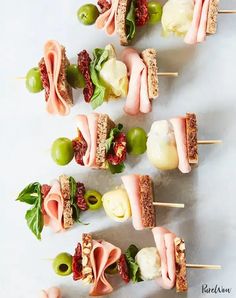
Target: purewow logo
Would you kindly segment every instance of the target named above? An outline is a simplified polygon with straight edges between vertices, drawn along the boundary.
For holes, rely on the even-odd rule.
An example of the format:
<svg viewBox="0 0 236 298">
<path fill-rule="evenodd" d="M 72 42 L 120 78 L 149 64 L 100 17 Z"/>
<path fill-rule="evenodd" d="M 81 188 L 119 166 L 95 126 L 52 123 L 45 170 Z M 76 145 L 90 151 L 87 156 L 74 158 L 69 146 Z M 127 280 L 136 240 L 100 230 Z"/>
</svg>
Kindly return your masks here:
<svg viewBox="0 0 236 298">
<path fill-rule="evenodd" d="M 215 286 L 211 287 L 206 284 L 202 284 L 202 293 L 211 294 L 209 293 L 218 294 L 230 294 L 232 290 L 232 288 L 227 288 L 217 284 Z"/>
</svg>

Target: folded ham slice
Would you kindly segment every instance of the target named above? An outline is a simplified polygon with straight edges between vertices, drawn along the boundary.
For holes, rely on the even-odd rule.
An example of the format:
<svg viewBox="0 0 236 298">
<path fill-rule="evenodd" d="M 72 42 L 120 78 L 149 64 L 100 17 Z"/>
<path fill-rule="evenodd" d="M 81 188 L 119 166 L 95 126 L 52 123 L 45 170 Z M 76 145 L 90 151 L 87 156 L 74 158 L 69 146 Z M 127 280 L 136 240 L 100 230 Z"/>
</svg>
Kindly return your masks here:
<svg viewBox="0 0 236 298">
<path fill-rule="evenodd" d="M 62 62 L 67 63 L 63 60 L 65 59 L 62 52 L 63 48 L 58 42 L 53 40 L 49 40 L 45 45 L 44 50 L 44 62 L 46 67 L 49 83 L 49 90 L 50 88 L 49 96 L 47 99 L 47 111 L 52 114 L 67 115 L 70 111 L 70 103 L 63 97 L 63 93 L 66 93 L 66 90 L 58 90 L 58 82 L 60 79 L 60 70 L 62 66 Z M 63 88 L 67 89 L 66 88 L 66 82 L 63 82 Z"/>
<path fill-rule="evenodd" d="M 47 291 L 43 290 L 40 293 L 40 294 L 39 298 L 60 298 L 62 297 L 60 289 L 55 287 L 51 287 L 53 288 L 49 288 Z"/>
<path fill-rule="evenodd" d="M 94 277 L 94 282 L 89 294 L 91 296 L 95 296 L 106 295 L 112 292 L 113 290 L 112 286 L 111 285 L 107 280 L 105 275 L 105 271 L 107 267 L 108 267 L 112 264 L 118 261 L 121 255 L 121 249 L 103 240 L 99 241 L 93 240 L 93 247 L 92 251 L 90 255 L 90 260 L 93 271 Z"/>
<path fill-rule="evenodd" d="M 205 41 L 206 35 L 207 23 L 208 17 L 208 13 L 210 0 L 204 0 L 204 4 L 203 2 L 201 17 L 198 31 L 197 36 L 197 42 L 201 42 Z"/>
<path fill-rule="evenodd" d="M 142 223 L 141 209 L 140 202 L 140 196 L 139 179 L 139 175 L 132 174 L 130 175 L 122 176 L 121 178 L 128 195 L 130 203 L 132 215 L 132 221 L 133 225 L 136 230 L 143 230 L 144 228 L 143 224 Z"/>
<path fill-rule="evenodd" d="M 90 153 L 88 165 L 90 167 L 97 167 L 96 164 L 96 159 L 97 141 L 97 129 L 99 113 L 92 113 L 87 116 L 89 129 L 90 135 Z"/>
<path fill-rule="evenodd" d="M 126 113 L 132 115 L 136 115 L 140 112 L 147 113 L 151 111 L 151 104 L 148 95 L 147 72 L 147 68 L 143 61 L 136 50 L 132 48 L 127 48 L 121 53 L 121 58 L 126 65 L 128 70 L 129 80 L 129 88 L 125 106 L 124 109 Z"/>
<path fill-rule="evenodd" d="M 176 117 L 178 118 L 174 118 L 170 119 L 170 121 L 173 126 L 176 142 L 178 155 L 179 159 L 179 163 L 178 167 L 181 172 L 184 173 L 188 173 L 191 171 L 191 167 L 189 163 L 187 153 L 186 134 L 186 119 L 183 117 Z"/>
<path fill-rule="evenodd" d="M 47 224 L 52 228 L 54 232 L 58 232 L 62 230 L 63 230 L 62 220 L 63 212 L 63 198 L 61 192 L 60 184 L 58 180 L 55 180 L 53 183 L 51 188 L 49 192 L 45 198 L 43 202 L 43 206 L 46 214 L 44 217 L 44 221 L 46 225 Z"/>
<path fill-rule="evenodd" d="M 192 22 L 190 27 L 184 39 L 185 43 L 190 44 L 196 44 L 197 42 L 197 38 L 201 17 L 203 2 L 205 0 L 195 0 L 195 2 L 193 16 Z"/>
<path fill-rule="evenodd" d="M 116 24 L 115 20 L 116 14 L 117 9 L 119 0 L 110 0 L 111 5 L 110 9 L 107 10 L 98 17 L 95 24 L 98 29 L 104 29 L 107 35 L 111 36 L 111 35 L 115 34 L 116 30 Z"/>
<path fill-rule="evenodd" d="M 162 276 L 158 278 L 157 279 L 158 284 L 162 287 L 166 289 L 170 289 L 174 287 L 175 285 L 175 253 L 174 240 L 176 236 L 168 230 L 164 228 L 160 227 L 156 227 L 152 229 L 152 230 L 157 249 L 158 250 L 161 261 L 161 270 Z"/>
<path fill-rule="evenodd" d="M 90 132 L 88 119 L 86 115 L 77 115 L 76 118 L 76 124 L 78 129 L 81 133 L 84 139 L 87 144 L 87 149 L 85 154 L 83 157 L 83 161 L 85 166 L 89 166 L 90 161 L 91 143 L 91 137 Z M 93 118 L 91 117 L 90 121 L 90 125 L 93 126 Z"/>
<path fill-rule="evenodd" d="M 141 83 L 140 90 L 140 112 L 143 113 L 148 113 L 152 111 L 152 105 L 148 95 L 148 74 L 147 67 L 145 67 L 142 72 L 141 76 L 141 80 L 140 83 Z"/>
</svg>

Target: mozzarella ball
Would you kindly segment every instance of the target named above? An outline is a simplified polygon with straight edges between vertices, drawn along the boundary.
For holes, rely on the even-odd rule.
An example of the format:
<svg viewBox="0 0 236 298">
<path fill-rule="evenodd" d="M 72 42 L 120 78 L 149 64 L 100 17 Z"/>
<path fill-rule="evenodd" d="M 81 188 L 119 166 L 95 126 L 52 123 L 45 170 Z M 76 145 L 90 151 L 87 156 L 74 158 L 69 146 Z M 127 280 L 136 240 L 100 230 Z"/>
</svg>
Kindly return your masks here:
<svg viewBox="0 0 236 298">
<path fill-rule="evenodd" d="M 161 276 L 161 262 L 160 257 L 156 248 L 154 247 L 148 247 L 140 250 L 137 254 L 135 258 L 136 261 L 139 266 L 141 277 L 144 280 L 152 280 L 157 278 Z"/>
</svg>

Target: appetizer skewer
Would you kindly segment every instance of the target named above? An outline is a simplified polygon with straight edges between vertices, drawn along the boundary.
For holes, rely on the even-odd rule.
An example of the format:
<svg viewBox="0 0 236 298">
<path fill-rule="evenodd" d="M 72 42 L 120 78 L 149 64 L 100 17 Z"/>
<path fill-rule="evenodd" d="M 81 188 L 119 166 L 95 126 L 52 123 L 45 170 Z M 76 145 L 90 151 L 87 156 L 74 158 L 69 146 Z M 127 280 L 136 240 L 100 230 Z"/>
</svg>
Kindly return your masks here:
<svg viewBox="0 0 236 298">
<path fill-rule="evenodd" d="M 39 298 L 62 298 L 62 296 L 60 288 L 56 287 L 52 287 L 46 290 L 41 290 L 39 296 Z"/>
<path fill-rule="evenodd" d="M 148 135 L 147 144 L 147 155 L 151 163 L 160 170 L 172 170 L 178 168 L 183 173 L 189 173 L 191 170 L 191 166 L 196 166 L 199 160 L 198 155 L 198 145 L 205 144 L 217 144 L 221 143 L 221 140 L 198 140 L 198 132 L 197 119 L 195 113 L 187 113 L 185 117 L 183 116 L 173 118 L 168 121 L 167 120 L 155 121 L 152 125 L 151 129 Z"/>
<path fill-rule="evenodd" d="M 67 253 L 61 253 L 53 260 L 53 268 L 56 274 L 63 276 L 72 274 L 75 281 L 81 280 L 86 284 L 91 284 L 89 295 L 92 296 L 106 295 L 112 292 L 113 288 L 108 279 L 109 275 L 114 274 L 119 274 L 122 279 L 125 283 L 133 282 L 133 283 L 151 280 L 156 280 L 159 285 L 165 289 L 171 289 L 175 287 L 177 292 L 186 292 L 188 289 L 187 268 L 216 269 L 222 269 L 219 265 L 186 264 L 186 256 L 185 243 L 184 239 L 177 237 L 175 234 L 164 228 L 157 227 L 152 229 L 153 234 L 156 246 L 143 248 L 139 250 L 135 245 L 131 244 L 128 248 L 125 253 L 122 253 L 120 248 L 104 240 L 94 240 L 91 234 L 82 234 L 82 243 L 78 243 L 73 256 Z"/>
<path fill-rule="evenodd" d="M 98 6 L 100 6 L 102 11 L 99 16 L 99 12 L 95 5 L 89 4 L 83 5 L 79 11 L 87 10 L 85 12 L 77 15 L 83 24 L 83 18 L 92 14 L 92 7 L 98 11 L 92 23 L 99 29 L 103 29 L 108 36 L 114 35 L 116 33 L 118 34 L 121 45 L 125 46 L 129 44 L 135 36 L 139 26 L 143 26 L 147 24 L 155 24 L 161 21 L 163 30 L 163 35 L 166 36 L 173 34 L 184 38 L 185 43 L 190 44 L 194 44 L 205 41 L 207 35 L 215 34 L 217 29 L 217 18 L 218 14 L 235 14 L 236 10 L 229 10 L 219 9 L 219 0 L 167 0 L 162 9 L 161 4 L 155 1 L 141 0 L 108 0 L 98 1 Z"/>
<path fill-rule="evenodd" d="M 154 1 L 149 2 L 146 0 L 98 0 L 97 4 L 101 11 L 100 14 L 96 5 L 90 4 L 86 4 L 80 7 L 78 11 L 78 17 L 81 23 L 86 25 L 90 25 L 95 23 L 96 28 L 104 30 L 107 35 L 110 36 L 117 34 L 121 45 L 126 46 L 135 38 L 137 32 L 139 27 L 143 27 L 148 24 L 151 25 L 158 23 L 161 20 L 162 8 L 160 4 Z M 91 22 L 87 23 L 88 18 Z"/>
<path fill-rule="evenodd" d="M 27 211 L 25 216 L 28 226 L 38 239 L 41 239 L 41 233 L 44 226 L 50 226 L 54 232 L 58 232 L 69 229 L 77 222 L 81 223 L 80 218 L 80 212 L 88 210 L 94 211 L 103 206 L 106 214 L 115 221 L 122 222 L 128 220 L 131 216 L 132 209 L 132 219 L 134 228 L 140 230 L 147 228 L 151 228 L 156 226 L 156 212 L 155 208 L 161 207 L 184 208 L 184 204 L 154 202 L 153 188 L 151 176 L 132 175 L 122 177 L 123 185 L 103 195 L 94 190 L 85 190 L 84 184 L 80 182 L 76 182 L 72 176 L 61 175 L 58 180 L 54 180 L 51 185 L 43 184 L 36 182 L 29 185 L 20 193 L 17 199 L 18 201 L 33 205 L 33 207 Z"/>
<path fill-rule="evenodd" d="M 58 143 L 61 139 L 57 139 L 53 144 L 52 149 L 52 156 L 55 162 L 60 165 L 64 165 L 72 160 L 74 155 L 76 161 L 79 165 L 86 166 L 97 169 L 109 169 L 113 173 L 121 173 L 125 168 L 124 163 L 126 159 L 127 152 L 134 155 L 142 154 L 147 150 L 147 155 L 151 163 L 160 170 L 171 170 L 179 168 L 182 173 L 189 173 L 191 170 L 191 165 L 198 165 L 198 146 L 202 144 L 219 144 L 222 140 L 199 140 L 197 135 L 198 131 L 197 124 L 197 119 L 195 113 L 187 113 L 185 117 L 178 117 L 167 120 L 156 121 L 152 124 L 151 129 L 147 136 L 144 130 L 140 128 L 131 128 L 126 135 L 123 131 L 123 125 L 119 124 L 117 125 L 105 114 L 99 114 L 93 113 L 87 116 L 85 115 L 77 115 L 76 120 L 78 131 L 78 136 L 73 141 L 67 140 L 69 147 L 68 159 L 64 160 L 66 153 L 63 147 L 62 153 Z"/>
<path fill-rule="evenodd" d="M 183 36 L 185 43 L 190 44 L 194 44 L 199 43 L 205 41 L 207 35 L 211 35 L 216 33 L 217 29 L 217 17 L 218 13 L 236 13 L 236 10 L 219 10 L 219 0 L 195 0 L 197 1 L 189 0 L 185 1 L 179 0 L 170 0 L 166 2 L 163 8 L 162 21 L 163 30 L 165 35 L 167 36 L 171 34 L 174 34 L 178 36 Z"/>
<path fill-rule="evenodd" d="M 152 109 L 152 99 L 159 97 L 159 85 L 158 76 L 164 76 L 174 77 L 178 76 L 178 72 L 158 72 L 157 57 L 157 50 L 149 48 L 139 53 L 134 49 L 128 48 L 121 53 L 121 60 L 118 59 L 113 45 L 108 45 L 104 48 L 94 48 L 92 60 L 86 50 L 81 51 L 78 55 L 78 61 L 77 65 L 71 65 L 66 55 L 65 48 L 56 41 L 50 40 L 45 44 L 43 57 L 39 63 L 39 67 L 32 68 L 27 74 L 26 79 L 26 86 L 29 91 L 35 93 L 45 90 L 46 109 L 51 114 L 67 115 L 73 103 L 73 99 L 72 88 L 83 88 L 83 93 L 85 102 L 90 103 L 93 109 L 112 99 L 126 98 L 125 112 L 132 115 L 140 113 L 149 113 Z"/>
</svg>

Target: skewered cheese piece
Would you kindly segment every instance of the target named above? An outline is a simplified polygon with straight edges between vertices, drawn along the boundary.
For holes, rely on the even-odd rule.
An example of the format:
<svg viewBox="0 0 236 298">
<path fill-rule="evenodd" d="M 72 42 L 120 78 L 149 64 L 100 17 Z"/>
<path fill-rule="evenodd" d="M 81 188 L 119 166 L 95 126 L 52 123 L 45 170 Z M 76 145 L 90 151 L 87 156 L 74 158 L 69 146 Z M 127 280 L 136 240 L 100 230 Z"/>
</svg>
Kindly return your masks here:
<svg viewBox="0 0 236 298">
<path fill-rule="evenodd" d="M 141 274 L 141 278 L 144 280 L 150 280 L 155 279 L 161 276 L 161 262 L 159 254 L 156 248 L 157 247 L 148 247 L 140 250 L 137 254 L 135 258 L 136 261 L 139 266 L 139 269 Z"/>
<path fill-rule="evenodd" d="M 116 189 L 108 192 L 103 195 L 102 200 L 104 209 L 107 215 L 111 218 L 118 222 L 122 222 L 126 221 L 130 216 L 131 218 L 131 210 L 128 196 L 124 188 L 118 188 Z"/>
<path fill-rule="evenodd" d="M 147 155 L 151 163 L 157 168 L 163 170 L 170 170 L 178 168 L 179 161 L 174 132 L 172 126 L 170 122 L 166 120 L 162 120 L 160 121 L 155 121 L 152 125 L 151 129 L 148 135 L 147 146 Z"/>
</svg>

